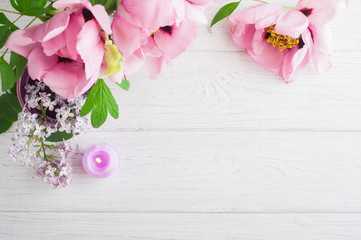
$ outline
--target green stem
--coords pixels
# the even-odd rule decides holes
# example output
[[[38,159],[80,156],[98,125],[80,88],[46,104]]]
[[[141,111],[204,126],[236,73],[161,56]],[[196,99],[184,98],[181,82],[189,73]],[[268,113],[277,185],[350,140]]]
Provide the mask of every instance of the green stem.
[[[254,1],[266,4],[269,4],[267,2],[260,0],[252,0]]]
[[[45,145],[43,139],[44,138],[40,138],[41,146],[43,152],[44,158],[44,160],[48,161],[47,158],[45,147]]]
[[[282,7],[286,9],[293,10],[294,8],[295,7],[284,6]]]
[[[4,9],[0,9],[0,11],[11,13],[16,14],[22,14],[19,12],[17,12]]]
[[[13,24],[17,22],[23,15],[22,13],[17,19],[12,22]]]
[[[1,58],[3,58],[8,51],[10,49],[6,49],[4,53],[2,54]]]
[[[31,22],[27,25],[26,26],[25,28],[29,27],[38,17],[34,17],[36,18],[33,18]]]

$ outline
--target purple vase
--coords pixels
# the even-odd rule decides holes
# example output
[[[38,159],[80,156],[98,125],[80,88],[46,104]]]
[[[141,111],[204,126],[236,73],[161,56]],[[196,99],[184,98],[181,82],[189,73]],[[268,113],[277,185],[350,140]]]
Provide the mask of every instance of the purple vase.
[[[25,106],[25,98],[26,92],[25,87],[28,83],[29,81],[33,81],[29,76],[27,68],[26,67],[22,76],[17,82],[16,90],[17,92],[17,96],[20,104],[23,109]]]

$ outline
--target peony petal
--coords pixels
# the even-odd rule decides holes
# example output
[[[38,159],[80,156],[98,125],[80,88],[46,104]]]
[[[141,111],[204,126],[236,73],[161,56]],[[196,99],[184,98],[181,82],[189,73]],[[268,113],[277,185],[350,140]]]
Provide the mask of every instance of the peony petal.
[[[318,73],[322,73],[327,71],[332,67],[332,63],[330,59],[331,53],[331,32],[328,27],[322,24],[318,25],[310,25],[310,29],[312,32],[313,39],[314,45],[311,53],[311,57],[314,65]]]
[[[144,54],[145,55],[149,57],[160,57],[164,55],[164,52],[158,47],[156,42],[154,38],[153,37],[149,37],[147,40],[147,42],[143,45],[141,49]]]
[[[297,38],[306,30],[309,24],[308,20],[306,16],[300,12],[295,10],[291,10],[279,17],[275,27],[275,32],[282,35],[286,35],[296,39]]]
[[[134,54],[127,57],[122,63],[122,69],[127,77],[129,77],[135,74],[136,73],[143,67],[145,59],[141,50],[139,50],[134,53]]]
[[[285,56],[283,63],[283,72],[282,74],[286,82],[288,83],[296,80],[302,72],[308,65],[311,59],[310,54],[313,44],[311,34],[309,30],[306,30],[302,35],[303,46],[298,45],[300,46],[295,47],[289,51],[288,52]]]
[[[115,45],[117,46],[119,50],[126,58],[135,51],[140,48],[141,42],[145,39],[150,35],[140,28],[128,22],[117,12],[116,12],[112,23],[113,37]]]
[[[235,25],[239,23],[246,24],[255,24],[260,21],[271,16],[280,16],[284,10],[282,6],[277,4],[259,4],[254,6],[238,11],[234,13],[228,18],[231,24],[231,25]]]
[[[81,31],[85,23],[84,17],[83,17],[81,12],[78,12],[72,15],[71,15],[67,29],[64,31],[64,35],[66,43],[66,49],[63,49],[65,50],[61,52],[63,58],[64,57],[69,58],[73,60],[77,60],[78,58],[77,43],[78,39],[78,35]]]
[[[75,61],[71,62],[64,62],[58,63],[54,69],[47,74],[45,76],[43,80],[46,85],[53,91],[59,95],[70,100],[71,100],[87,91],[94,82],[91,82],[86,79],[83,68],[83,64]]]
[[[187,0],[187,2],[202,9],[204,11],[209,8],[213,5],[217,3],[221,3],[226,1],[224,0]]]
[[[160,49],[164,52],[168,59],[172,59],[178,56],[188,48],[195,39],[197,35],[197,28],[198,28],[196,24],[188,20],[184,20],[179,26],[172,26],[171,33],[161,30],[158,33],[154,35],[154,39]]]
[[[277,23],[277,21],[282,14],[282,12],[279,12],[279,14],[270,15],[258,21],[255,25],[255,29],[260,30],[268,27]]]
[[[270,71],[275,73],[277,74],[281,74],[283,58],[284,58],[284,52],[280,51],[278,47],[273,47],[272,44],[266,42],[263,31],[259,30],[255,32],[254,38],[252,42],[252,48],[246,50],[252,58],[258,63]]]
[[[324,24],[329,22],[340,12],[346,9],[349,0],[300,0],[297,5],[295,9],[300,11],[306,13],[308,16],[310,23],[318,25],[319,24]]]
[[[153,58],[151,57],[146,57],[144,67],[144,69],[147,74],[149,78],[154,79],[158,78],[160,75],[164,73],[167,65],[168,65],[168,61],[166,61],[164,57]]]
[[[106,11],[104,6],[99,4],[92,6],[89,1],[83,0],[58,0],[53,4],[54,8],[59,9],[64,9],[68,8],[73,12],[78,13],[76,12],[81,12],[84,8],[88,9],[93,15],[99,25],[107,34],[111,34],[111,25],[109,16]]]
[[[123,79],[125,76],[125,74],[123,70],[121,71],[116,73],[110,76],[109,77],[110,80],[115,83],[121,83]]]
[[[119,13],[129,22],[130,22],[137,26],[146,30],[149,34],[155,31],[160,27],[165,26],[170,26],[174,24],[178,24],[184,19],[185,15],[185,9],[184,2],[179,0],[162,0],[142,1],[126,0],[122,0],[118,8]]]
[[[29,75],[32,79],[36,80],[34,79],[42,80],[46,74],[54,68],[58,62],[58,58],[56,55],[50,56],[46,56],[43,51],[44,50],[40,47],[36,47],[29,55],[28,60],[28,67]]]
[[[59,50],[65,47],[66,47],[65,37],[64,36],[64,32],[53,38],[47,41],[41,43],[42,46],[44,50],[43,50],[46,55],[49,56],[56,54]]]
[[[90,20],[85,23],[83,27],[78,36],[78,41],[76,47],[79,54],[84,62],[85,66],[85,73],[87,80],[97,72],[99,73],[104,54],[104,44],[99,35],[99,31],[96,23],[94,20]]]
[[[4,46],[14,52],[27,58],[33,49],[40,46],[41,45],[29,37],[24,36],[24,35],[28,30],[29,29],[25,29],[23,30],[17,30],[12,33],[11,34],[6,42]],[[38,27],[39,25],[38,26],[34,26],[34,27]]]
[[[69,18],[71,12],[67,10],[65,10],[55,15],[49,20],[39,25],[35,28],[34,27],[30,28],[25,32],[24,36],[29,37],[36,41],[41,42],[47,41],[57,36],[63,32],[66,28],[68,26]]]
[[[231,31],[233,30],[232,37],[233,41],[241,48],[246,50],[250,48],[251,48],[252,43],[254,34],[255,34],[256,29],[254,24],[238,24],[236,28],[232,28]]]
[[[284,78],[287,83],[295,81],[299,76],[302,71],[307,67],[310,61],[310,53],[308,47],[305,47],[301,49],[299,49],[295,47],[295,48],[291,49],[285,56],[283,63],[283,72],[282,74]]]
[[[204,13],[204,10],[200,7],[197,6],[199,5],[194,5],[187,1],[185,1],[186,11],[186,19],[188,19],[188,20],[198,24],[201,25],[203,24],[204,25],[208,23],[207,19]]]
[[[96,20],[100,26],[105,32],[105,33],[110,34],[112,33],[110,20],[109,16],[106,11],[104,7],[104,6],[97,4],[99,5],[95,5],[88,9],[92,12],[92,13]]]

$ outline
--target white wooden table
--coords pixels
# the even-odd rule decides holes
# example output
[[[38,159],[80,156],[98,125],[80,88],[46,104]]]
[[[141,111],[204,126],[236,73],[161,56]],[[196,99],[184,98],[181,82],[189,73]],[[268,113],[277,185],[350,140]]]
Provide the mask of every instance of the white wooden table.
[[[7,154],[9,142],[14,133],[14,129],[0,136],[0,240],[81,239],[163,240],[167,239],[224,240],[360,240],[361,236],[361,54],[360,0],[350,0],[349,9],[330,24],[333,34],[333,67],[327,74],[317,75],[313,67],[309,67],[301,79],[291,84],[284,84],[282,79],[265,70],[232,43],[226,21],[216,25],[211,35],[206,27],[200,27],[198,39],[188,51],[175,60],[161,79],[149,81],[142,72],[131,79],[131,90],[127,92],[112,84],[111,88],[120,107],[120,118],[116,120],[109,119],[105,125],[79,138],[77,142],[83,150],[95,143],[104,142],[116,146],[121,156],[121,168],[114,176],[103,180],[94,179],[85,173],[79,159],[73,161],[74,171],[74,183],[66,189],[53,190],[34,175],[32,169],[11,161]],[[273,0],[293,6],[297,0]],[[0,0],[1,8],[11,9],[7,0]],[[215,13],[219,6],[208,11],[209,20]],[[240,8],[254,3],[245,0]]]

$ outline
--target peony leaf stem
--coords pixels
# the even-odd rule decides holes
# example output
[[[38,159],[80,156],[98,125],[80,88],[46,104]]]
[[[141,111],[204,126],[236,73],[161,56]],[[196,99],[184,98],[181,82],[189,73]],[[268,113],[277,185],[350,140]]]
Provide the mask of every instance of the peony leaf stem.
[[[266,4],[269,4],[267,2],[260,0],[252,0],[254,1]]]
[[[20,14],[22,13],[18,12],[12,11],[4,9],[0,9],[0,11],[11,13],[16,14],[22,15]]]
[[[31,22],[27,25],[26,26],[25,28],[29,27],[38,17],[34,17],[36,18],[33,18]]]

